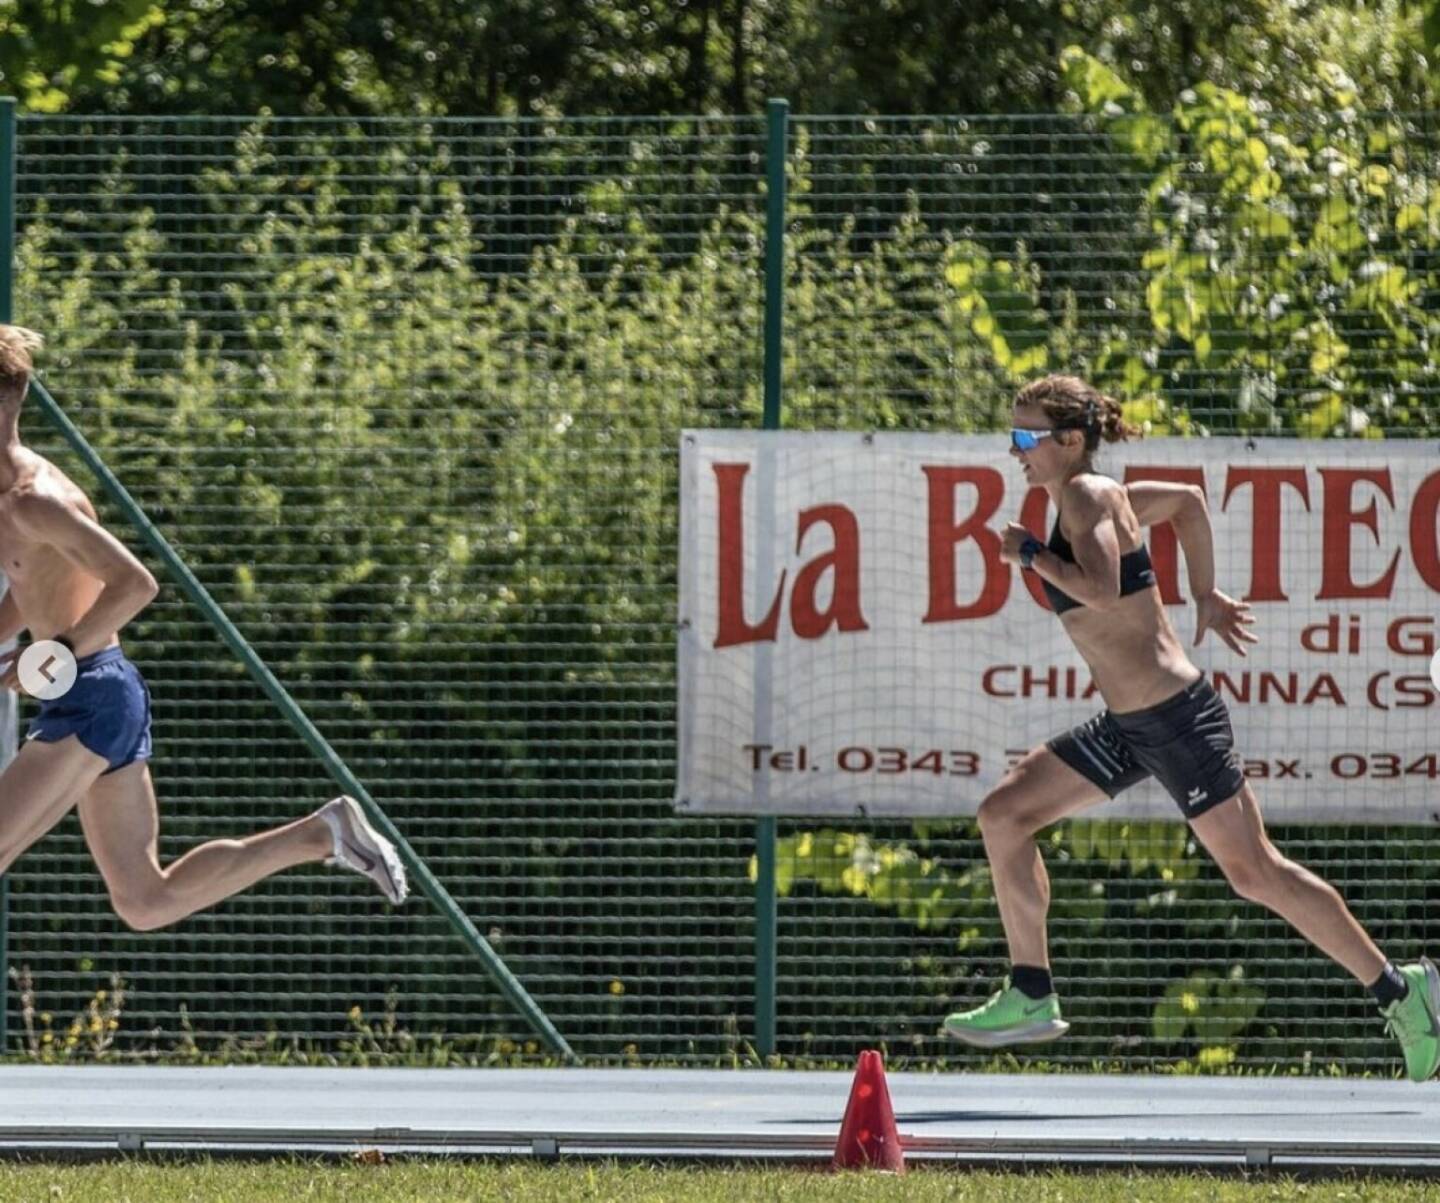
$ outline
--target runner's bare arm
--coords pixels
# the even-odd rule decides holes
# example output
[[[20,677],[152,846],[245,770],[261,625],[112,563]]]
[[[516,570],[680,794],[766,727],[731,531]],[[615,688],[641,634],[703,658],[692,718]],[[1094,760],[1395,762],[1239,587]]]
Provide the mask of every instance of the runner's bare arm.
[[[1131,506],[1142,526],[1169,521],[1174,529],[1186,560],[1191,592],[1197,606],[1195,646],[1200,644],[1207,630],[1214,630],[1219,638],[1242,657],[1246,655],[1245,645],[1260,641],[1248,628],[1255,623],[1248,604],[1229,597],[1215,586],[1213,536],[1204,492],[1197,485],[1149,481],[1125,486]]]
[[[7,642],[17,636],[27,625],[21,614],[12,590],[8,590],[0,601],[0,643]]]
[[[1174,482],[1152,481],[1135,481],[1124,486],[1133,511],[1140,525],[1148,526],[1170,521],[1196,502],[1204,506],[1204,493],[1198,486]]]
[[[1125,486],[1134,514],[1143,527],[1168,521],[1173,527],[1185,558],[1192,597],[1198,601],[1215,590],[1213,536],[1204,492],[1197,486],[1178,483],[1143,481]]]
[[[1070,541],[1075,562],[1068,563],[1047,549],[1034,556],[1033,567],[1040,576],[1087,607],[1102,608],[1117,601],[1120,595],[1120,551],[1114,511],[1115,498],[1105,496],[1107,488],[1116,489],[1120,486],[1098,486],[1087,483],[1069,486],[1065,501],[1065,511],[1075,532]]]
[[[36,639],[63,634],[70,640],[78,657],[103,648],[112,636],[144,609],[159,591],[154,576],[120,541],[87,516],[57,498],[34,494],[22,499],[12,511],[16,522],[28,536],[51,546],[76,567],[103,582],[105,586],[92,607],[68,630],[61,632],[31,631]]]

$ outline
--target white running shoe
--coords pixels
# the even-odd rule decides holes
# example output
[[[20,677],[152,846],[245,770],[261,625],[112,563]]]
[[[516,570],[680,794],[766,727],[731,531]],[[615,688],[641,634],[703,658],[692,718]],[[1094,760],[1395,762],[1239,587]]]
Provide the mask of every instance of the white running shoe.
[[[405,869],[393,845],[370,824],[358,802],[348,795],[341,795],[328,802],[317,812],[331,829],[334,853],[324,863],[343,866],[369,878],[376,883],[391,902],[397,906],[404,902],[408,892]]]

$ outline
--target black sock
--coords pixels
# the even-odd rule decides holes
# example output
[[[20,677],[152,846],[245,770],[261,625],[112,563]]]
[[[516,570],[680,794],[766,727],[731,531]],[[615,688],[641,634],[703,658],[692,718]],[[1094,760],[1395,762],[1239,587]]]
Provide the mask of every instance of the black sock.
[[[1011,984],[1031,999],[1039,1000],[1054,992],[1050,971],[1044,967],[1017,964],[1012,966],[1011,975]]]
[[[1408,984],[1391,962],[1387,961],[1377,981],[1371,984],[1369,988],[1382,1009],[1407,996],[1409,991]]]

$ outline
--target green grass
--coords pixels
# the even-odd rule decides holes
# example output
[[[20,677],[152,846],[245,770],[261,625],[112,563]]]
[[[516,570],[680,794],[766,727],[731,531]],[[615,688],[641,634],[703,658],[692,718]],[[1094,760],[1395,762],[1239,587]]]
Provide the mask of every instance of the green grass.
[[[0,1200],[62,1200],[68,1203],[254,1203],[268,1199],[294,1203],[325,1200],[434,1203],[446,1200],[514,1200],[518,1203],[568,1203],[572,1200],[602,1200],[608,1203],[731,1203],[735,1200],[856,1201],[887,1199],[981,1203],[1110,1203],[1137,1201],[1228,1203],[1293,1199],[1316,1203],[1407,1203],[1435,1197],[1434,1183],[1380,1178],[1303,1181],[1272,1175],[1253,1177],[1132,1173],[1087,1174],[967,1172],[951,1168],[918,1168],[902,1179],[870,1174],[834,1175],[804,1168],[726,1169],[571,1163],[400,1161],[381,1165],[287,1162],[199,1161],[163,1164],[120,1161],[83,1165],[0,1165]]]

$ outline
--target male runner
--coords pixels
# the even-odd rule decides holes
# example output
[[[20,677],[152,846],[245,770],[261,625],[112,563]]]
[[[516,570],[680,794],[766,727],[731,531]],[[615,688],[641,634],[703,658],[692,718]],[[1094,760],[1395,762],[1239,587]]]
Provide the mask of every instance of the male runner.
[[[107,886],[116,914],[135,931],[161,929],[294,865],[324,860],[366,875],[397,906],[408,894],[404,870],[393,846],[369,825],[356,801],[342,794],[303,819],[240,839],[219,839],[200,845],[163,868],[158,860],[158,812],[148,761],[151,755],[150,696],[145,681],[121,649],[117,633],[152,601],[160,588],[152,575],[126,547],[100,525],[88,496],[58,468],[20,442],[19,420],[40,336],[21,327],[0,325],[0,562],[10,587],[0,604],[0,643],[28,629],[32,641],[55,640],[75,655],[77,672],[73,686],[60,697],[43,701],[15,758],[0,776],[0,874],[77,804],[85,839]],[[18,687],[19,649],[0,660],[0,687]]]

